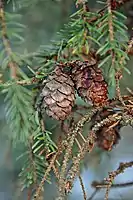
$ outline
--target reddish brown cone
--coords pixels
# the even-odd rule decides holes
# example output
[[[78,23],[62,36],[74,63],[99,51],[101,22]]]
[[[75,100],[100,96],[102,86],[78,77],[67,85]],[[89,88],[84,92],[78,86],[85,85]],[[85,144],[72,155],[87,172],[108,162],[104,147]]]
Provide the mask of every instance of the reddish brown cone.
[[[78,93],[78,95],[86,101],[91,101],[93,105],[98,106],[100,106],[106,104],[108,99],[107,94],[107,85],[105,81],[104,80],[101,69],[97,68],[96,61],[94,59],[90,61],[83,61],[85,62],[79,61],[73,61],[72,64],[72,78],[75,84],[75,87]]]

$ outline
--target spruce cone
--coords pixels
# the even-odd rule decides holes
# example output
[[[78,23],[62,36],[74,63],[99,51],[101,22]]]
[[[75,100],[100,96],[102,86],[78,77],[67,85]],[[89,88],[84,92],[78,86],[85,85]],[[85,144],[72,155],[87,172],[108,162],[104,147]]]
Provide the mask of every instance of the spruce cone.
[[[75,84],[75,87],[78,93],[78,95],[86,101],[92,102],[92,104],[96,106],[100,106],[106,104],[107,102],[108,97],[107,96],[107,85],[105,81],[104,80],[101,69],[97,68],[96,61],[95,59],[91,59],[90,61],[83,61],[85,62],[80,61],[76,61],[72,62],[72,78]]]
[[[98,147],[102,148],[104,150],[108,151],[112,150],[113,146],[114,146],[119,143],[118,142],[120,138],[119,131],[121,127],[122,126],[118,123],[117,125],[112,126],[114,122],[107,124],[99,129],[96,133],[97,139],[96,138]],[[108,111],[107,109],[103,109],[103,111],[99,112],[98,111],[94,117],[93,118],[93,122],[94,120],[95,124],[106,118],[110,115],[116,113],[113,111]]]
[[[119,129],[118,127],[110,128],[111,125],[106,125],[108,126],[105,126],[101,128],[100,129],[96,134],[98,139],[97,140],[97,145],[101,148],[107,151],[108,151],[112,150],[113,146],[117,144],[118,144],[118,142],[119,138],[120,140]]]
[[[72,106],[74,105],[75,97],[75,95],[74,84],[69,75],[63,73],[62,69],[63,69],[62,65],[58,65],[53,72],[44,83],[45,84],[43,89],[41,95],[43,99],[42,105],[42,109],[45,108],[47,115],[48,115],[53,118],[59,120],[65,120],[72,110]]]

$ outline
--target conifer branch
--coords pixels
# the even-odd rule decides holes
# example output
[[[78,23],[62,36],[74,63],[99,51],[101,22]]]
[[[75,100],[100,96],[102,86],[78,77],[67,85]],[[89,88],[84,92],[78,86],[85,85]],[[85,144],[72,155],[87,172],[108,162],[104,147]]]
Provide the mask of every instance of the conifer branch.
[[[99,182],[97,181],[93,181],[91,185],[93,185],[91,186],[98,189],[107,188],[108,184],[103,181]],[[131,182],[117,183],[115,183],[111,185],[111,188],[118,188],[125,187],[129,187],[133,185],[133,181],[129,181]]]
[[[113,42],[114,38],[113,22],[112,22],[112,9],[111,9],[111,2],[112,0],[107,0],[108,13],[109,13],[108,23],[109,23],[109,37],[110,37],[110,42]],[[112,55],[112,57],[114,56]],[[113,54],[113,52],[112,53]],[[113,60],[114,60],[114,59]],[[113,62],[113,61],[112,61]],[[113,64],[113,63],[112,64]]]
[[[87,22],[92,23],[96,22],[99,18],[100,17],[102,17],[105,13],[107,6],[105,6],[105,7],[101,9],[96,13],[100,15],[99,17],[97,16],[93,17]],[[114,10],[118,9],[124,5],[125,4],[129,2],[130,1],[132,0],[119,0],[117,3],[115,0],[115,3],[113,7]],[[111,4],[112,6],[112,3]]]
[[[72,166],[68,173],[68,178],[66,182],[67,183],[68,181],[70,185],[72,188],[72,185],[74,181],[74,179],[76,175],[79,171],[79,169],[80,161],[84,158],[85,154],[88,150],[90,153],[93,148],[95,144],[96,135],[95,134],[100,128],[108,123],[112,122],[113,121],[117,121],[122,119],[122,116],[120,115],[115,114],[113,115],[107,117],[109,118],[106,118],[100,122],[96,124],[88,134],[86,141],[82,144],[82,149],[80,149],[78,154],[72,159]]]
[[[109,35],[110,43],[113,43],[114,41],[114,34],[113,21],[112,6],[112,0],[107,0],[107,6],[109,15],[108,19],[109,31]],[[120,94],[119,81],[118,77],[117,79],[116,77],[116,89],[117,95],[120,101],[123,102]],[[112,59],[110,60],[112,60],[111,67],[113,67],[115,71],[115,60],[116,58],[115,53],[113,49],[110,50],[110,51]]]
[[[33,77],[34,78],[30,78],[26,80],[16,80],[15,83],[22,86],[31,85],[36,84],[40,81],[38,80],[37,79]],[[10,81],[5,83],[1,82],[0,84],[0,88],[1,87],[5,88],[13,85],[14,83],[15,82]]]
[[[108,184],[106,183],[104,183],[104,181],[99,182],[97,181],[93,181],[91,185],[92,185],[92,187],[96,189],[94,191],[89,198],[86,200],[92,200],[99,191],[104,188],[107,188]],[[123,188],[133,186],[133,181],[129,182],[121,183],[112,184],[110,189],[114,189],[125,187]]]
[[[26,187],[30,189],[29,192],[28,200],[31,198],[31,190],[36,188],[34,200],[40,200],[42,197],[44,183],[49,180],[51,170],[53,170],[57,179],[58,193],[58,200],[65,200],[72,188],[76,177],[78,174],[84,198],[84,200],[88,200],[80,173],[80,165],[87,152],[90,153],[95,145],[108,151],[115,145],[120,137],[119,133],[120,127],[130,124],[133,128],[133,106],[132,97],[128,96],[126,98],[121,96],[119,84],[122,69],[125,69],[126,61],[133,45],[133,37],[128,45],[128,38],[126,33],[127,29],[124,23],[125,17],[121,12],[115,11],[130,0],[107,0],[106,6],[97,12],[90,12],[87,0],[77,0],[77,4],[81,4],[82,8],[72,15],[72,19],[61,36],[64,38],[52,48],[52,52],[44,51],[34,55],[38,60],[39,66],[42,65],[39,69],[42,73],[35,72],[29,67],[34,75],[26,80],[18,80],[17,73],[20,65],[29,61],[23,56],[14,53],[11,48],[12,41],[8,32],[8,20],[4,20],[8,17],[4,11],[3,1],[0,0],[0,16],[4,49],[3,54],[0,54],[0,58],[7,53],[7,58],[3,61],[3,66],[9,66],[11,80],[0,84],[4,92],[7,93],[5,100],[6,104],[6,113],[8,121],[11,125],[11,129],[13,133],[12,137],[15,142],[20,141],[26,144],[28,143],[29,150],[20,156],[26,155],[25,163],[20,175],[23,182],[23,188]],[[67,120],[63,123],[68,123],[66,136],[57,147],[49,135],[52,132],[46,131],[43,123],[44,119],[42,115],[39,115],[38,110],[43,113],[45,110],[47,115],[60,121]],[[76,91],[78,96],[88,103],[88,101],[95,99],[96,104],[92,106],[87,114],[83,114],[80,120],[74,125],[76,112],[74,110]],[[46,81],[42,82],[43,89],[41,94],[37,99],[37,104],[41,97],[42,103],[36,112],[32,106],[33,98],[32,92],[23,85],[28,85],[39,84],[46,76]],[[133,166],[133,162],[121,164],[119,168],[115,171],[110,173],[104,185],[106,188],[106,200],[113,181],[116,176],[121,173],[127,168]],[[92,122],[91,129],[86,136],[82,136],[84,125],[88,122]],[[107,137],[106,130],[112,131],[107,138],[99,132],[106,128],[104,133]],[[85,62],[81,62],[77,57],[85,60],[84,54],[88,58],[89,66]],[[62,119],[62,113],[71,114],[74,120],[70,122],[69,114]],[[108,100],[112,98],[109,91],[115,99],[117,92],[118,99],[114,101]],[[61,157],[61,168],[55,165]],[[103,68],[104,76],[99,69],[95,68],[98,65]],[[102,109],[99,105],[102,101],[102,97],[105,97]],[[76,154],[73,150],[75,144],[79,151]],[[77,62],[73,65],[69,60],[75,60],[76,56]],[[61,76],[57,68],[60,62]],[[57,69],[47,77],[49,73],[53,68]],[[22,37],[16,34],[21,41]],[[68,168],[71,159],[72,165]],[[107,109],[107,115],[103,112]],[[95,193],[100,190],[97,187]],[[10,25],[10,14],[9,16],[9,23]],[[92,50],[92,44],[93,46],[95,50]],[[101,87],[98,87],[102,81]],[[97,116],[98,112],[100,121]],[[34,137],[30,137],[31,133]],[[107,148],[104,148],[104,143]],[[106,70],[104,68],[106,63]],[[105,89],[104,93],[101,92]],[[95,195],[93,194],[90,199]]]
[[[39,197],[41,193],[44,183],[47,179],[47,177],[49,174],[52,168],[53,168],[53,172],[54,171],[56,176],[57,176],[58,179],[59,177],[59,175],[55,167],[55,164],[56,160],[60,155],[63,151],[65,147],[65,140],[61,141],[59,139],[58,149],[57,151],[53,156],[50,161],[49,165],[46,170],[44,175],[39,185],[36,189],[34,197],[34,200],[38,200]]]
[[[107,124],[111,124],[110,123],[122,120],[122,115],[120,114],[112,114],[114,115],[110,115],[106,118],[102,120],[98,123],[97,123],[93,126],[92,131],[96,132],[97,131],[103,126]]]
[[[81,187],[83,192],[84,200],[87,200],[87,197],[85,189],[81,175],[79,175],[79,179]]]
[[[51,161],[48,167],[42,180],[39,186],[36,191],[36,192],[34,196],[34,200],[38,200],[38,199],[40,196],[44,183],[46,180],[49,173],[50,173],[51,169],[54,165],[55,161],[57,157],[57,153],[56,153],[51,160]]]
[[[93,150],[95,143],[96,136],[94,131],[90,131],[92,132],[89,132],[87,138],[86,137],[86,142],[82,144],[82,148],[80,149],[78,153],[72,160],[72,166],[68,173],[67,177],[68,175],[68,177],[65,184],[66,185],[68,181],[70,185],[70,189],[72,189],[73,183],[76,176],[79,172],[80,168],[80,163],[81,161],[84,157],[87,151],[90,153]],[[69,189],[68,192],[70,192]]]
[[[13,61],[12,54],[12,50],[11,48],[9,39],[7,34],[7,30],[4,11],[3,1],[1,0],[0,1],[0,17],[2,32],[1,30],[3,42],[5,49],[6,52],[8,57],[10,58],[10,62],[8,64],[10,68],[10,74],[12,79],[16,79],[17,77],[17,66],[15,62]]]
[[[69,159],[72,155],[72,148],[76,137],[79,132],[81,132],[84,125],[87,121],[90,121],[92,116],[96,113],[99,108],[95,108],[93,109],[82,118],[79,121],[75,126],[72,131],[70,135],[71,136],[69,142],[68,140],[68,145],[66,149],[66,152],[65,153],[63,162],[60,174],[59,185],[59,189],[58,187],[59,193],[59,198],[61,198],[63,200],[65,197],[65,192],[66,188],[65,187],[67,183],[67,181],[65,181],[66,172],[67,168],[67,166]],[[83,152],[83,156],[82,153],[83,149],[82,147],[81,154],[79,152],[79,156],[78,163],[79,163],[80,158],[85,155],[84,154]],[[74,168],[74,173],[72,179],[73,180],[74,180],[75,174],[75,170]],[[87,141],[87,142],[91,142],[89,141],[91,140]],[[87,144],[87,148],[88,150],[88,146]],[[86,151],[86,147],[85,150],[84,152]],[[77,166],[76,164],[75,168]],[[90,147],[90,144],[89,145]]]
[[[127,105],[126,108],[127,106],[127,112],[123,113],[121,124],[124,126],[126,126],[131,125],[129,126],[133,127],[133,119],[132,115],[131,115],[128,113],[127,113],[129,109]],[[131,112],[132,112],[132,111],[131,110]]]
[[[133,167],[133,161],[130,162],[122,163],[120,163],[120,164],[116,171],[110,172],[108,178],[105,179],[106,183],[108,184],[105,195],[105,200],[108,200],[109,191],[113,182],[113,181],[115,178],[117,176],[122,173],[124,173],[124,171],[128,168]]]
[[[120,83],[119,78],[120,80],[119,72],[117,72],[115,78],[116,76],[116,93],[119,100],[121,102],[124,107],[125,105],[124,101],[121,95],[120,87]]]
[[[97,52],[97,54],[100,54],[103,59],[99,65],[99,67],[103,67],[103,69],[106,63],[107,67],[108,67],[108,71],[104,69],[108,75],[106,73],[105,76],[107,77],[109,96],[109,98],[113,98],[117,95],[118,98],[121,103],[125,106],[122,98],[121,95],[119,84],[119,80],[122,76],[121,71],[123,67],[126,71],[126,67],[120,65],[120,61],[123,56],[124,56],[127,61],[128,57],[126,52],[125,54],[125,50],[127,46],[128,38],[126,35],[127,28],[122,22],[118,22],[119,18],[121,18],[121,20],[125,20],[125,16],[119,12],[114,10],[114,3],[117,1],[107,0],[107,10],[104,16],[99,19],[96,23],[101,34],[99,35],[97,40],[101,41],[102,43],[104,39],[104,44]],[[117,32],[118,31],[121,37],[123,42],[119,45],[119,40]]]

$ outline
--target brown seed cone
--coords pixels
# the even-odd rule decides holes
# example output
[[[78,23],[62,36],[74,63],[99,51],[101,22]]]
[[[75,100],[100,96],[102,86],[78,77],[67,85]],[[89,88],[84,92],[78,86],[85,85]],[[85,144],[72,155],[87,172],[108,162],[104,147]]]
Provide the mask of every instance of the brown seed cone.
[[[100,130],[96,132],[97,139],[97,143],[98,147],[102,148],[104,150],[108,151],[112,150],[113,146],[117,144],[118,144],[118,139],[119,141],[120,137],[117,127],[111,128],[110,129],[110,125],[106,125],[108,126],[105,126],[101,128],[100,129]]]
[[[74,105],[75,99],[75,95],[74,84],[69,75],[63,73],[62,70],[62,65],[58,65],[53,72],[44,83],[44,87],[41,94],[42,98],[43,98],[42,109],[45,108],[47,115],[48,115],[53,118],[59,120],[65,120],[71,112],[72,110],[72,106]]]
[[[118,142],[120,138],[119,131],[121,127],[121,125],[119,123],[115,125],[114,122],[109,122],[111,123],[107,124],[106,125],[101,127],[96,133],[97,138],[96,140],[98,147],[102,148],[104,150],[108,151],[112,150],[113,146],[114,146],[119,143]],[[113,111],[108,111],[107,109],[103,109],[101,112],[97,112],[95,116],[94,116],[92,120],[93,120],[95,124],[106,118],[110,115],[116,113]],[[93,125],[92,126],[93,128]]]
[[[105,81],[104,80],[101,69],[97,68],[96,61],[95,59],[91,59],[90,61],[83,61],[85,62],[79,61],[73,61],[72,64],[73,68],[72,69],[72,78],[75,84],[75,87],[78,93],[78,95],[86,101],[92,102],[93,105],[97,106],[101,106],[107,103],[108,99],[107,94],[108,94],[107,89],[107,85]]]

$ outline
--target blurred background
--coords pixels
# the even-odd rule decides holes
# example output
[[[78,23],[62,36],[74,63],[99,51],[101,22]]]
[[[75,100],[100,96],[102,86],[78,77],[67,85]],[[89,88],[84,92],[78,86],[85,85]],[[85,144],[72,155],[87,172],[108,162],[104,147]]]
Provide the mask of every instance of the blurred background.
[[[34,52],[42,45],[50,45],[51,40],[56,40],[56,32],[63,28],[63,24],[69,22],[69,17],[76,9],[74,4],[74,0],[39,0],[34,3],[29,0],[29,4],[32,3],[28,7],[21,6],[15,1],[10,1],[6,6],[6,11],[16,12],[22,14],[21,22],[27,26],[24,33],[25,42],[20,46],[15,49],[19,52],[23,52],[26,48],[28,52]],[[133,160],[133,131],[131,127],[125,127],[121,129],[121,139],[116,147],[110,152],[104,152],[96,148],[90,155],[86,155],[83,166],[81,170],[81,173],[85,187],[88,196],[89,198],[94,190],[91,186],[92,180],[101,181],[107,176],[109,171],[115,170],[118,166],[120,161],[121,162],[129,161]],[[23,150],[23,146],[19,146],[12,150],[10,142],[7,138],[11,134],[9,128],[6,124],[5,119],[3,97],[4,96],[0,95],[0,141],[0,200],[16,200],[18,199],[27,200],[27,191],[25,191],[20,196],[19,184],[17,181],[17,176],[20,169],[24,163],[16,162],[16,158]],[[133,184],[132,186],[123,188],[115,188],[111,189],[109,198],[110,200],[114,199],[133,200]],[[132,75],[125,74],[121,84],[122,91],[126,94],[126,87],[133,89],[133,66],[133,60],[132,55],[128,65]],[[129,30],[129,35],[133,34],[132,33],[133,19],[133,5],[132,1],[124,7],[124,11],[128,18],[126,22],[128,26]],[[53,200],[56,195],[56,185],[53,177],[52,176],[53,184],[45,184],[45,200]],[[116,178],[115,183],[122,183],[130,181],[133,181],[133,169],[127,169],[124,174],[122,174]],[[69,199],[72,200],[76,199],[81,200],[83,199],[82,191],[78,179],[77,179]],[[95,200],[104,199],[105,190],[100,190],[97,194],[93,199]],[[89,5],[91,9],[96,10],[99,6],[95,0],[89,0]],[[50,122],[48,122],[47,126],[50,127]]]

